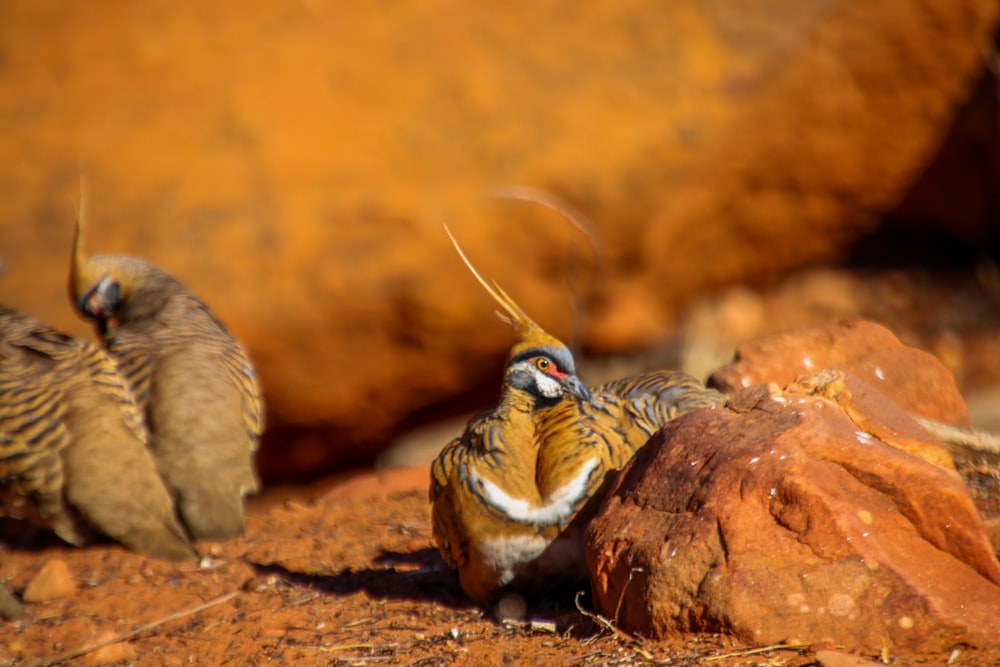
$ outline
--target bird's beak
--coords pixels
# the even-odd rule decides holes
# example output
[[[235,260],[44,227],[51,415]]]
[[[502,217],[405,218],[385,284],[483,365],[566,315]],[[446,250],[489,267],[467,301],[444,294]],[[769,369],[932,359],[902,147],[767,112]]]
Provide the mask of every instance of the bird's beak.
[[[582,383],[576,375],[567,375],[562,381],[562,385],[565,391],[585,401],[591,401],[591,395],[588,389]]]

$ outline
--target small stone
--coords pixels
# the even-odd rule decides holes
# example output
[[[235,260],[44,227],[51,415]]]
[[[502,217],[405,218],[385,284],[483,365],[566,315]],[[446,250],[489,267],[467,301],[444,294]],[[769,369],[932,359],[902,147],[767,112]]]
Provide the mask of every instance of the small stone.
[[[262,629],[258,637],[262,639],[279,639],[284,638],[287,634],[287,630],[283,628],[271,626],[273,627],[266,627]]]
[[[118,664],[122,662],[134,662],[137,658],[137,651],[131,643],[124,641],[118,641],[88,653],[81,658],[81,663],[89,665],[95,665]],[[104,632],[93,640],[95,644],[113,639],[116,635],[112,632]]]
[[[815,656],[816,662],[820,667],[874,667],[881,664],[858,656],[832,650],[821,650],[816,652]]]
[[[529,626],[532,631],[549,633],[553,634],[557,632],[557,625],[554,621],[546,620],[534,619],[530,622]]]
[[[22,595],[23,601],[31,603],[42,603],[61,598],[74,596],[77,591],[77,584],[65,561],[55,558],[46,562],[39,571],[28,583]]]

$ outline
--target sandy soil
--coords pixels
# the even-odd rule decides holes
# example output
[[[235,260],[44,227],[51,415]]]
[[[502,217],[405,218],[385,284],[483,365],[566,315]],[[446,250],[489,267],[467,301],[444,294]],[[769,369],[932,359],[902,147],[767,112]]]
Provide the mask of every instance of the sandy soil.
[[[689,636],[670,641],[651,641],[625,636],[589,614],[586,595],[580,596],[580,610],[575,607],[572,595],[535,604],[521,623],[499,622],[492,611],[469,603],[432,545],[426,489],[427,469],[418,467],[377,474],[364,472],[338,481],[313,500],[276,491],[251,503],[245,538],[200,545],[205,556],[200,564],[168,564],[143,557],[109,544],[74,550],[37,536],[25,548],[0,547],[0,579],[18,593],[48,559],[62,559],[79,587],[75,595],[27,606],[25,618],[0,625],[0,665],[105,664],[184,665],[370,665],[587,665],[815,665],[818,647],[769,648],[741,646],[725,636]],[[892,665],[939,664],[976,665],[1000,663],[1000,649],[990,652],[960,649],[954,655],[908,656],[886,653]]]

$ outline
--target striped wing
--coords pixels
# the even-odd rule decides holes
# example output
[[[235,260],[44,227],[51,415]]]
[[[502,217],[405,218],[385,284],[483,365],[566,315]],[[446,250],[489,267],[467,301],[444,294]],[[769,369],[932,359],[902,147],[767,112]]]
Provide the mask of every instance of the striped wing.
[[[725,396],[719,392],[705,387],[703,383],[687,373],[667,371],[657,371],[608,383],[593,390],[600,408],[591,410],[589,405],[583,405],[583,410],[596,421],[605,421],[609,418],[618,422],[617,429],[623,439],[622,445],[626,451],[625,461],[654,434],[668,422],[684,414],[702,408],[718,406],[724,404]]]
[[[63,499],[64,471],[60,453],[70,444],[70,435],[63,418],[65,411],[62,395],[67,379],[73,369],[74,343],[71,338],[50,330],[34,319],[9,309],[0,307],[0,483],[12,496],[31,499],[44,519],[53,524],[61,524],[67,538],[83,539],[73,527]]]
[[[432,505],[432,528],[434,539],[445,562],[453,568],[460,569],[467,563],[469,550],[467,534],[457,522],[456,509],[456,493],[453,485],[458,483],[457,471],[462,464],[465,450],[459,437],[450,442],[434,460],[431,467],[431,481],[429,493],[429,499]]]
[[[622,469],[641,446],[670,420],[699,408],[720,405],[724,400],[723,394],[707,388],[695,378],[685,373],[660,371],[608,383],[592,390],[593,401],[564,401],[549,412],[540,416],[540,443],[537,467],[537,485],[543,497],[568,496],[572,494],[575,499],[565,520],[571,520],[592,498],[596,498],[593,509],[603,495],[602,488],[610,482],[609,474]]]
[[[183,354],[193,346],[209,347],[220,369],[237,389],[241,397],[242,419],[246,433],[248,449],[252,452],[256,450],[265,425],[262,395],[257,374],[245,351],[202,302],[188,294],[179,294],[169,302],[162,314],[129,325],[108,341],[108,349],[114,356],[138,404],[147,410],[159,358],[171,355]]]

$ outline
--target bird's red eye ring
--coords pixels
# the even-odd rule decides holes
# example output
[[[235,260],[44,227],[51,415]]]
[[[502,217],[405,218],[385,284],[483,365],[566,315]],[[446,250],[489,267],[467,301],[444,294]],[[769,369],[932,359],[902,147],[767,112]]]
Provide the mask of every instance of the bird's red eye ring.
[[[540,357],[535,360],[535,364],[538,369],[544,372],[546,372],[550,369],[551,365],[551,361],[544,357]]]

